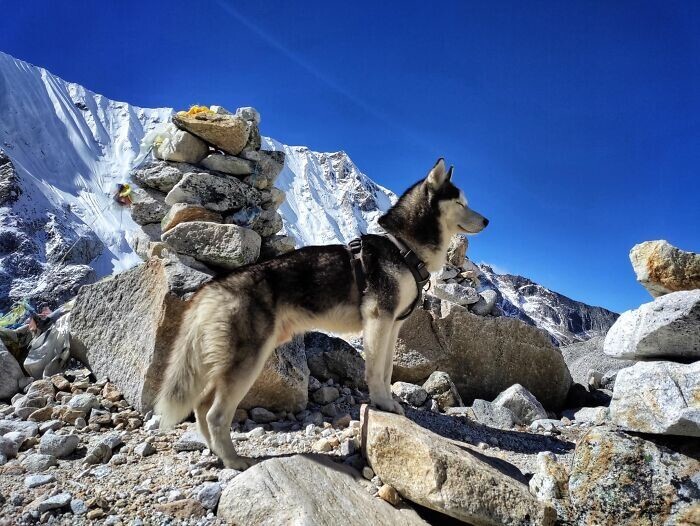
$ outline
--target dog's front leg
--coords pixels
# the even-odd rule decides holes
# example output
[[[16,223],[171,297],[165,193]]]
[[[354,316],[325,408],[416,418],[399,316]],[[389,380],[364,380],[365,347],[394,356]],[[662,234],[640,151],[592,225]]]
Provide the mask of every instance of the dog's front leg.
[[[388,313],[378,312],[375,308],[375,312],[364,318],[364,344],[366,356],[366,381],[369,387],[371,403],[382,410],[403,414],[403,410],[400,404],[394,400],[385,379],[387,356],[393,353],[393,345],[389,345],[392,338],[394,321],[392,316]]]

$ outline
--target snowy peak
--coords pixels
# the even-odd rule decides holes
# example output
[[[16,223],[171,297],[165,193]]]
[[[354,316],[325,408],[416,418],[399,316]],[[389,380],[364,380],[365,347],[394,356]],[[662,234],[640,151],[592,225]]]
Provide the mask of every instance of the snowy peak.
[[[576,301],[521,276],[495,273],[488,265],[482,264],[480,267],[484,275],[499,292],[499,305],[505,314],[533,324],[547,331],[558,344],[564,345],[606,334],[619,315],[601,307],[595,307]]]
[[[376,231],[378,218],[396,201],[396,195],[388,189],[381,187],[360,171],[345,152],[319,153],[302,146],[286,146],[272,139],[263,139],[263,149],[282,150],[286,153],[286,164],[275,185],[286,193],[286,199],[281,208],[286,233],[293,236],[299,245],[346,243],[364,233]]]

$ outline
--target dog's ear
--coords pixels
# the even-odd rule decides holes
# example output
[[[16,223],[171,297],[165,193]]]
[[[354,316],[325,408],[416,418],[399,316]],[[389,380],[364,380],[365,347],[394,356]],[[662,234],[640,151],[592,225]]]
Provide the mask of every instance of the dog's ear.
[[[443,158],[439,158],[438,160],[431,170],[426,178],[426,182],[431,189],[435,190],[439,188],[447,181],[450,179],[452,172],[452,167],[449,172],[450,173],[446,172],[444,160]]]

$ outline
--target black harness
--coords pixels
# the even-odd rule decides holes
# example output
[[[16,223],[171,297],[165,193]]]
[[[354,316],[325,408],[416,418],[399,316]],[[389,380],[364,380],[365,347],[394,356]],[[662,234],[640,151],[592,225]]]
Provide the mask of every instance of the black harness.
[[[401,257],[413,276],[416,284],[417,292],[416,298],[406,311],[396,318],[399,320],[405,320],[415,309],[421,301],[423,289],[430,278],[430,274],[427,270],[425,263],[411,250],[403,243],[392,236],[384,235],[399,249]],[[348,250],[351,256],[350,260],[358,290],[361,298],[365,293],[367,285],[366,280],[366,274],[362,257],[362,238],[357,238],[348,243]]]

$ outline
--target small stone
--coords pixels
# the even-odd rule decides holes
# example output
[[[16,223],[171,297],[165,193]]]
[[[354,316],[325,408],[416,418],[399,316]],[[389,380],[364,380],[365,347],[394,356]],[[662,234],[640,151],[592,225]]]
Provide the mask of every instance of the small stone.
[[[384,500],[393,506],[398,506],[402,500],[396,489],[391,486],[385,483],[378,491],[378,497]]]
[[[365,479],[370,480],[374,479],[375,474],[371,467],[367,466],[365,466],[362,470],[362,475]]]
[[[321,439],[314,443],[313,447],[312,447],[314,451],[319,452],[327,452],[332,451],[333,447],[329,441],[329,440],[325,438],[321,438]]]
[[[97,508],[99,509],[94,509],[89,511],[85,517],[89,520],[97,520],[101,519],[105,516],[105,512],[101,509]]]
[[[158,430],[160,426],[160,422],[161,418],[160,415],[154,415],[144,423],[144,430],[149,431],[153,431]]]
[[[46,455],[51,455],[60,458],[66,457],[73,453],[77,447],[79,442],[79,437],[76,435],[59,435],[52,433],[48,433],[43,435],[40,442],[39,452]]]
[[[72,397],[67,404],[70,408],[79,410],[87,414],[93,409],[99,407],[99,402],[97,398],[94,394],[86,393],[82,393],[84,394],[79,394]]]
[[[41,513],[51,510],[58,509],[66,507],[70,504],[72,497],[71,493],[63,492],[48,498],[38,504],[37,510]]]
[[[173,502],[175,501],[184,499],[185,497],[181,490],[176,489],[169,492],[167,497],[167,501],[169,502]]]
[[[20,446],[17,442],[6,437],[0,437],[0,453],[7,458],[14,458],[17,454]],[[18,437],[21,438],[21,435]]]
[[[340,396],[338,389],[334,387],[325,386],[319,389],[313,393],[312,398],[313,401],[318,404],[324,405],[334,401]]]
[[[77,516],[83,515],[87,513],[88,509],[84,501],[80,499],[72,499],[70,505],[70,507],[73,514]]]
[[[249,438],[260,438],[264,436],[265,435],[265,431],[263,427],[256,427],[249,432],[248,435]]]
[[[225,484],[237,476],[242,472],[234,469],[226,468],[224,469],[220,470],[218,475],[218,479],[220,483]]]
[[[64,376],[60,375],[56,375],[51,377],[51,381],[56,390],[66,392],[70,391],[70,383]]]
[[[264,408],[260,407],[256,407],[249,410],[250,417],[254,422],[259,423],[269,423],[277,419],[274,413]]]
[[[28,415],[28,420],[36,422],[42,422],[52,419],[53,407],[49,406],[45,406],[45,407],[35,410]]]
[[[341,429],[347,428],[350,424],[352,420],[350,415],[347,413],[336,417],[333,421],[333,427]]]
[[[353,439],[349,439],[341,442],[340,454],[346,457],[355,454],[355,443]]]
[[[143,442],[139,444],[134,448],[134,453],[142,457],[147,457],[153,455],[156,451],[152,444],[147,442]]]
[[[215,482],[210,483],[206,483],[199,487],[196,493],[196,498],[206,510],[214,510],[218,503],[222,492],[222,488],[220,484]]]
[[[421,406],[426,400],[428,396],[427,392],[420,386],[405,382],[395,382],[391,387],[391,392],[403,401],[415,407]]]
[[[173,445],[173,449],[178,452],[189,451],[202,451],[207,448],[206,442],[197,432],[188,431],[182,435],[178,441]]]
[[[31,473],[42,472],[52,466],[56,466],[58,464],[56,456],[38,453],[34,453],[27,456],[21,461],[21,465],[24,466],[27,471]]]
[[[116,402],[122,399],[123,395],[115,385],[111,382],[107,382],[102,390],[102,396],[106,399],[112,402]]]
[[[55,475],[49,474],[47,475],[31,475],[26,477],[24,482],[26,487],[30,489],[38,487],[55,481]]]
[[[74,428],[75,426],[76,430],[81,430],[83,429],[88,425],[83,417],[79,417],[78,419],[77,417],[74,423]]]

